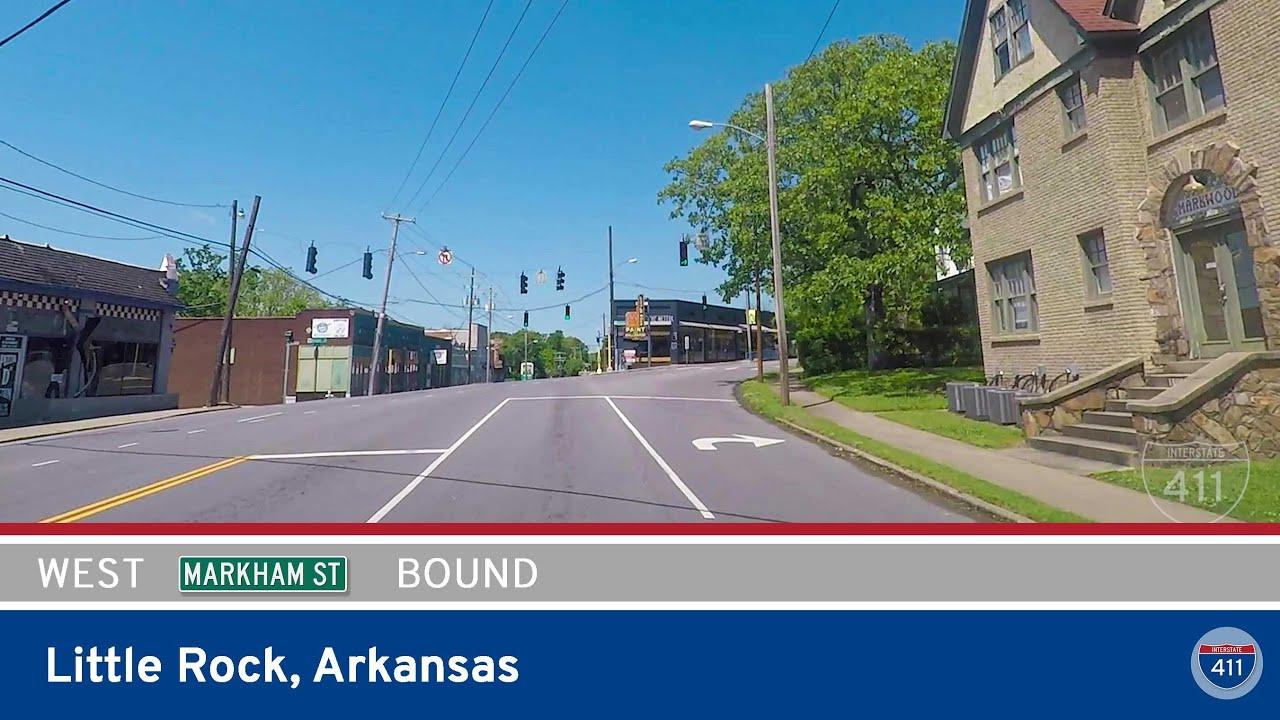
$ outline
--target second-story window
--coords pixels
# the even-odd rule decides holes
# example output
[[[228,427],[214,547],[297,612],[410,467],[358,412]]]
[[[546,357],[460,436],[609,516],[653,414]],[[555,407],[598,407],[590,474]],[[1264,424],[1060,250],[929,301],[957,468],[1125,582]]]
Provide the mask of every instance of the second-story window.
[[[1065,134],[1069,137],[1073,136],[1082,131],[1086,126],[1086,116],[1084,102],[1083,85],[1079,75],[1073,75],[1070,79],[1058,87],[1058,94],[1063,107],[1065,130]]]
[[[1157,134],[1173,130],[1190,121],[1225,106],[1226,102],[1211,25],[1206,13],[1151,50],[1144,59],[1149,77],[1153,101],[1153,114]]]
[[[1026,0],[1011,0],[999,7],[990,16],[991,33],[997,79],[1033,54],[1029,13]]]
[[[992,133],[975,146],[975,152],[981,168],[981,189],[983,201],[990,202],[1014,192],[1022,186],[1022,182],[1015,133],[1013,124],[1009,123]]]

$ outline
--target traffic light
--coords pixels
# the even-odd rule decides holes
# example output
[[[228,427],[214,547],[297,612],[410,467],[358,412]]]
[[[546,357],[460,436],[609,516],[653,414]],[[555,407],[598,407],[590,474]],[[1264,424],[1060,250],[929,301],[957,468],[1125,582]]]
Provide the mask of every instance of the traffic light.
[[[564,320],[568,322],[571,318],[571,312],[570,305],[566,304],[564,308]]]
[[[523,326],[528,329],[529,321],[529,314],[526,310],[523,314]]]
[[[366,279],[373,279],[373,271],[372,267],[373,253],[367,250],[363,256],[363,265],[362,276]]]
[[[528,294],[528,278],[526,274],[522,272],[520,276],[520,294]]]
[[[557,272],[556,285],[556,291],[563,291],[565,287],[565,274],[562,269],[558,268]]]
[[[309,273],[314,274],[318,273],[316,264],[318,252],[314,243],[308,247],[305,270]]]
[[[688,240],[682,239],[679,244],[679,255],[680,267],[688,266]]]
[[[703,294],[701,298],[702,302],[702,308],[704,312],[708,310],[709,307],[706,294]]]

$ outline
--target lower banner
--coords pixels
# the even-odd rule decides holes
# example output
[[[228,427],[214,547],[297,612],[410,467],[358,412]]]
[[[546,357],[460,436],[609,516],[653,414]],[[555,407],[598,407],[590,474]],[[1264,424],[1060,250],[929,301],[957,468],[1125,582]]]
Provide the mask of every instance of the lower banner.
[[[1263,678],[1263,651],[1280,645],[1280,614],[1260,611],[981,610],[959,611],[754,611],[644,610],[346,611],[292,610],[0,611],[0,685],[8,718],[41,716],[210,718],[376,716],[435,717],[900,717],[1195,716],[1226,711],[1243,718],[1280,706],[1279,678]]]

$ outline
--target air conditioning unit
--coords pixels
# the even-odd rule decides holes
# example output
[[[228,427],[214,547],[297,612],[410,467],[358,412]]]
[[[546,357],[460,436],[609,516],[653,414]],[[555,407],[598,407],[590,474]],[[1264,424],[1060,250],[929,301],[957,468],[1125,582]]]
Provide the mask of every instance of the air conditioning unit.
[[[973,382],[964,382],[954,381],[945,383],[945,391],[948,411],[955,413],[963,413],[965,410],[963,388],[977,385]]]
[[[1020,399],[1026,395],[1012,389],[990,388],[986,396],[989,420],[994,423],[1004,425],[1014,425],[1020,423]]]
[[[988,417],[987,400],[987,386],[976,385],[961,387],[961,395],[965,416],[971,419],[984,420]]]

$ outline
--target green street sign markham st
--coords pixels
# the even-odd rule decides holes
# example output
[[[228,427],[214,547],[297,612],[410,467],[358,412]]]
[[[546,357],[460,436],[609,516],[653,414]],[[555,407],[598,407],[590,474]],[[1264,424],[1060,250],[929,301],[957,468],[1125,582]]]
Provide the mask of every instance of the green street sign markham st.
[[[338,593],[347,591],[347,558],[343,556],[252,557],[232,557],[180,556],[179,591],[185,593],[213,592]]]

